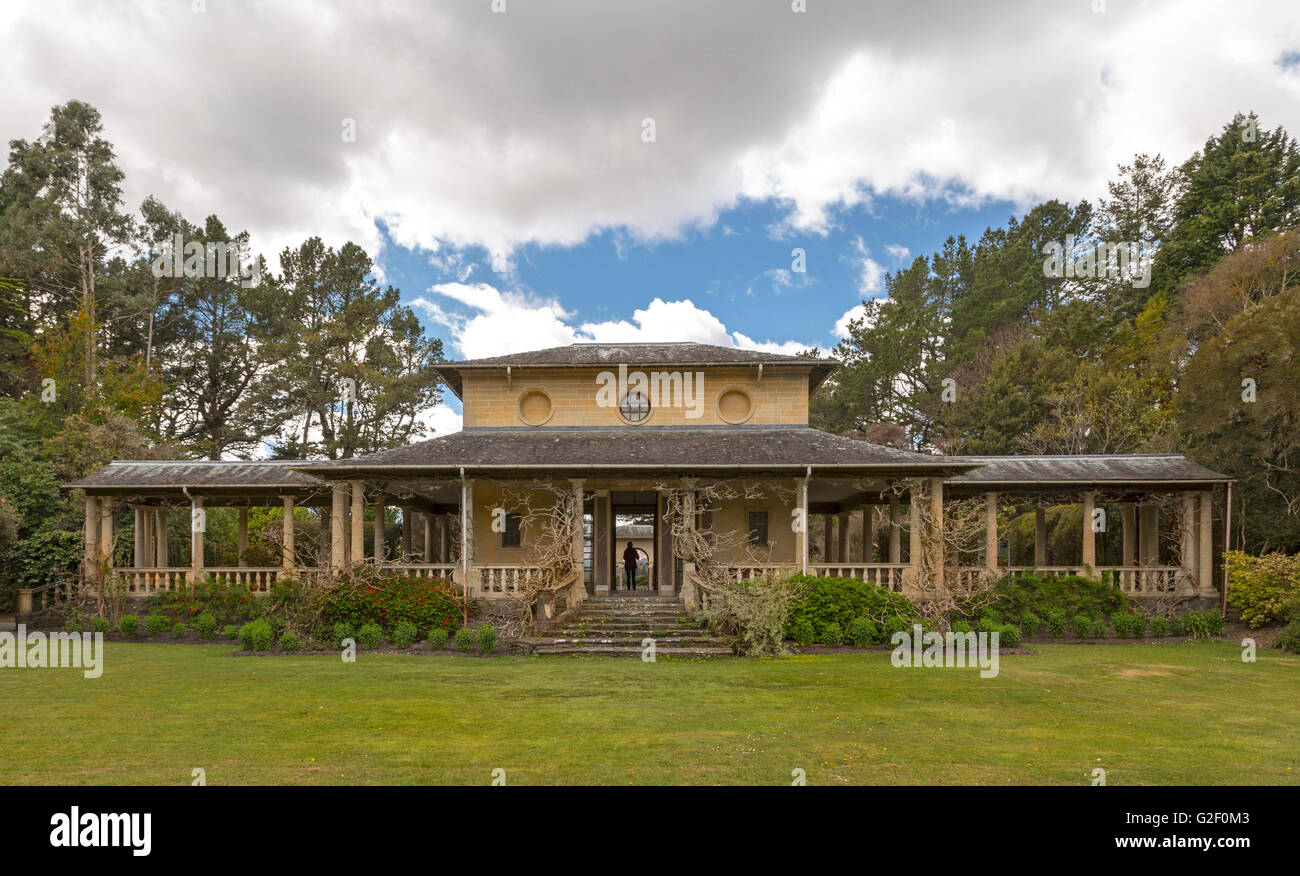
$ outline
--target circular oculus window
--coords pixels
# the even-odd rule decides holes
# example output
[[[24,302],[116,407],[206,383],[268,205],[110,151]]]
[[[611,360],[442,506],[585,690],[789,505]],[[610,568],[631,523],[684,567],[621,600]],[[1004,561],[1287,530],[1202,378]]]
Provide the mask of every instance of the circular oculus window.
[[[645,421],[651,413],[651,408],[649,400],[645,393],[637,390],[626,393],[619,403],[619,412],[628,423],[639,423]]]
[[[537,389],[525,391],[521,396],[518,403],[518,414],[521,421],[530,426],[541,426],[549,420],[553,412],[553,404],[550,397],[544,391]]]
[[[717,404],[719,416],[727,423],[736,424],[742,423],[749,419],[753,412],[753,402],[748,392],[738,388],[731,388],[723,391],[719,396]]]

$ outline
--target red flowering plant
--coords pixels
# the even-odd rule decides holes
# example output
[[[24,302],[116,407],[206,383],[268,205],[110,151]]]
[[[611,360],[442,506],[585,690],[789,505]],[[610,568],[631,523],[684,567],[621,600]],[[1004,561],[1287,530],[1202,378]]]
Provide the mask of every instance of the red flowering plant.
[[[465,601],[450,582],[440,579],[421,578],[391,573],[372,573],[338,588],[333,594],[326,615],[329,622],[346,621],[357,627],[367,622],[375,622],[387,631],[401,621],[408,621],[416,626],[419,635],[423,636],[434,627],[453,629],[459,627],[466,608]],[[473,614],[473,604],[468,607],[469,616]]]

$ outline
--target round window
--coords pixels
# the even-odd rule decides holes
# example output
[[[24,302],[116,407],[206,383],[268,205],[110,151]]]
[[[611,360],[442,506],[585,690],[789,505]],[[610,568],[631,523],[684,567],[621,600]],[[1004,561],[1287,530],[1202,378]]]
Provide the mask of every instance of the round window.
[[[651,409],[649,400],[643,392],[636,390],[626,394],[620,402],[619,408],[621,414],[625,420],[631,423],[637,423],[642,422],[649,417]]]
[[[730,388],[721,393],[718,399],[718,406],[719,416],[726,422],[732,424],[739,424],[748,420],[753,412],[753,402],[748,392],[739,388]]]
[[[535,389],[523,393],[519,399],[518,408],[519,418],[526,424],[532,426],[538,426],[548,422],[553,412],[553,405],[549,396],[543,391]]]

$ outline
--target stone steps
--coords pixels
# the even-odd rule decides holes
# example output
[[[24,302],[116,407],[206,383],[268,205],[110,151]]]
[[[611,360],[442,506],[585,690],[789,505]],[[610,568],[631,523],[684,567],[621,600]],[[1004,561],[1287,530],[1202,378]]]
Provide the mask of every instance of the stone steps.
[[[613,596],[590,597],[562,627],[521,641],[532,654],[581,654],[637,657],[643,654],[642,640],[648,638],[655,640],[655,655],[693,657],[729,656],[733,652],[727,643],[710,635],[687,616],[680,600],[672,597],[650,596]]]
[[[562,644],[537,644],[530,647],[533,654],[584,654],[602,656],[640,657],[644,651],[639,645],[595,644],[581,644],[566,643]],[[704,657],[723,657],[732,655],[731,648],[724,646],[703,646],[685,647],[656,645],[655,656]]]

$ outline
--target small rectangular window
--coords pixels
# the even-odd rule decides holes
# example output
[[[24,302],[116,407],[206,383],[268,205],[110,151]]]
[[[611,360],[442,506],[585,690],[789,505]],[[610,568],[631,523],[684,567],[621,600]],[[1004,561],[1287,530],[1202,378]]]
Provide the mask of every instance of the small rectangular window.
[[[768,545],[768,515],[766,511],[750,511],[748,515],[749,540],[751,545],[764,546]]]
[[[505,519],[505,528],[502,534],[502,547],[521,547],[521,519],[520,515],[514,514],[506,514]]]

